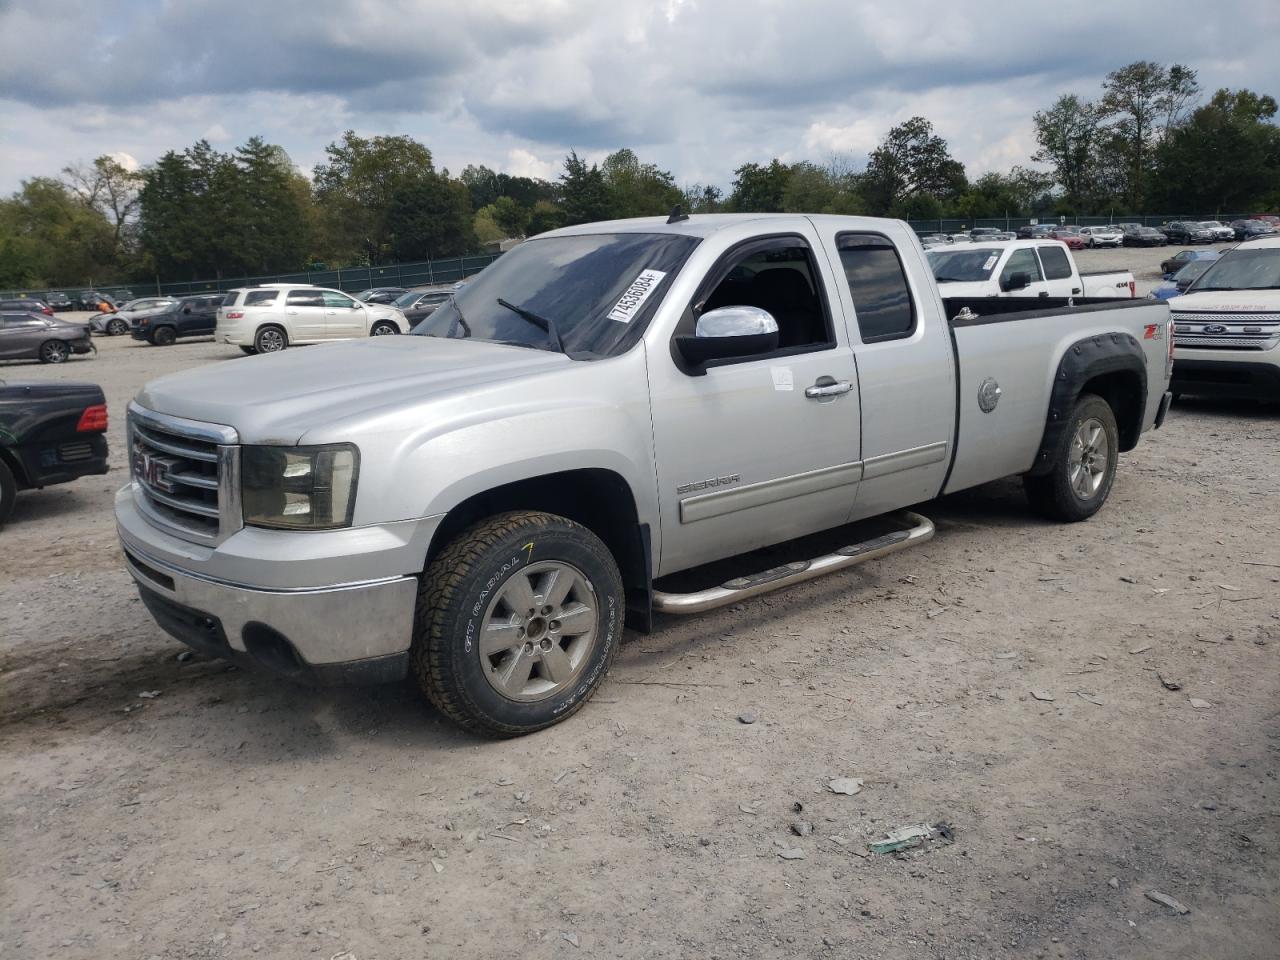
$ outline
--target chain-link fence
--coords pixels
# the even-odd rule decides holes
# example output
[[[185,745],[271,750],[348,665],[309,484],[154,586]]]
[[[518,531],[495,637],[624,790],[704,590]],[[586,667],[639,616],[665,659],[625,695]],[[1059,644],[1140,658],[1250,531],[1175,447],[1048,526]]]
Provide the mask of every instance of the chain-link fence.
[[[0,291],[0,298],[31,297],[42,299],[51,293],[64,293],[75,302],[82,292],[91,290],[113,296],[125,290],[129,296],[181,296],[222,291],[265,283],[290,283],[307,284],[357,293],[372,287],[414,287],[452,283],[476,274],[502,254],[488,253],[477,255],[374,267],[351,267],[333,270],[189,281],[160,282],[109,282],[93,279],[84,284],[40,289],[29,288]]]
[[[932,220],[909,220],[909,225],[919,234],[952,234],[978,228],[994,228],[1005,231],[1015,231],[1020,227],[1035,224],[1082,226],[1105,226],[1126,223],[1134,223],[1154,227],[1174,221],[1198,221],[1216,220],[1225,224],[1240,219],[1248,219],[1248,214],[1225,214],[1221,215],[1181,214],[1141,215],[1116,213],[1108,216],[1067,216],[1063,217],[1047,215],[1037,218],[1023,217],[981,218],[970,220],[962,218],[947,218]]]

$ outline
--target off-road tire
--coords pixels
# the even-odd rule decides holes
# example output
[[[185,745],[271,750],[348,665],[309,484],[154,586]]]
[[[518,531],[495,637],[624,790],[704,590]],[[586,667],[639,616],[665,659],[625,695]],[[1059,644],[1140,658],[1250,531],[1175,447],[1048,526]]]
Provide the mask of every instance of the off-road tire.
[[[106,325],[106,333],[111,336],[120,336],[129,333],[129,324],[124,319],[116,317],[108,321]]]
[[[1092,516],[1104,505],[1114,481],[1118,457],[1118,430],[1113,410],[1105,400],[1094,394],[1081,394],[1058,440],[1052,456],[1052,466],[1046,474],[1024,475],[1024,488],[1032,509],[1046,518],[1064,522],[1080,522]],[[1103,427],[1107,461],[1102,479],[1096,491],[1086,498],[1074,489],[1071,482],[1071,449],[1081,426],[1089,420],[1097,420]]]
[[[15,501],[17,489],[16,480],[6,463],[0,458],[0,527],[4,524],[11,514]]]
[[[624,592],[616,562],[603,542],[586,528],[563,517],[541,512],[502,513],[476,524],[459,535],[428,566],[422,578],[415,614],[411,659],[418,682],[432,703],[458,725],[501,737],[519,736],[543,729],[574,715],[597,689],[611,665],[623,632]],[[545,699],[529,702],[505,698],[486,677],[478,643],[471,643],[485,619],[490,599],[500,594],[508,581],[525,567],[552,559],[573,565],[587,577],[596,596],[595,640],[573,684]]]
[[[153,331],[150,337],[150,341],[153,345],[162,346],[170,346],[174,344],[177,338],[175,329],[170,326],[160,326]]]
[[[52,340],[42,343],[38,351],[38,356],[41,363],[54,364],[66,362],[70,354],[70,350],[65,342],[58,340]]]

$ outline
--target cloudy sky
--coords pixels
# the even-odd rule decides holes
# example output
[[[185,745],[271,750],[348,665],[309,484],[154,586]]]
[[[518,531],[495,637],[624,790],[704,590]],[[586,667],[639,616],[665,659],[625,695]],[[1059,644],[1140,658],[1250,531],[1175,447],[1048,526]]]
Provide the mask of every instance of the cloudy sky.
[[[678,182],[728,184],[743,161],[862,158],[889,126],[916,113],[930,118],[972,175],[1025,162],[1034,147],[1030,116],[1066,90],[1093,97],[1107,71],[1139,58],[1194,66],[1205,89],[1243,86],[1280,96],[1280,2],[1240,0],[1181,8],[1177,0],[1043,3],[814,0],[274,0],[0,0],[0,192],[8,193],[26,177],[55,174],[66,163],[109,152],[145,163],[203,137],[226,151],[256,133],[282,145],[308,171],[342,132],[409,134],[428,144],[439,165],[456,172],[471,162],[517,174],[554,178],[569,147],[595,158],[623,145],[675,172]]]

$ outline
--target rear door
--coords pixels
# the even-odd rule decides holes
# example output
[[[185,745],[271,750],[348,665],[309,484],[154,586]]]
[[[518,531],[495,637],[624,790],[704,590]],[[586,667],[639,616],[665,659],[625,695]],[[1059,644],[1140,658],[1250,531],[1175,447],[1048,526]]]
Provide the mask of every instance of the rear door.
[[[43,322],[25,314],[13,313],[0,315],[0,358],[4,359],[30,357],[36,356],[37,349],[44,338],[47,328]]]
[[[1035,249],[1040,259],[1046,292],[1040,296],[1061,297],[1079,296],[1083,292],[1070,256],[1066,248],[1057,244],[1042,244]]]
[[[341,339],[358,337],[366,335],[368,331],[368,322],[367,307],[348,295],[335,291],[325,290],[321,292],[324,302],[325,312],[324,335],[325,339]]]
[[[284,316],[286,329],[290,342],[313,342],[324,339],[326,327],[325,302],[321,291],[313,288],[289,290],[285,303]]]

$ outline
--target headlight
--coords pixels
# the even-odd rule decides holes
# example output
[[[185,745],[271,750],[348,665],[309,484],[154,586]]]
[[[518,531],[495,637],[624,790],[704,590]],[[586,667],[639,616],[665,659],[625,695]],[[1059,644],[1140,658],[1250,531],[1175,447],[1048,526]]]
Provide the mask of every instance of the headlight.
[[[296,447],[264,446],[243,446],[241,453],[241,486],[244,524],[272,528],[319,530],[350,526],[354,507],[360,454],[353,443]]]

